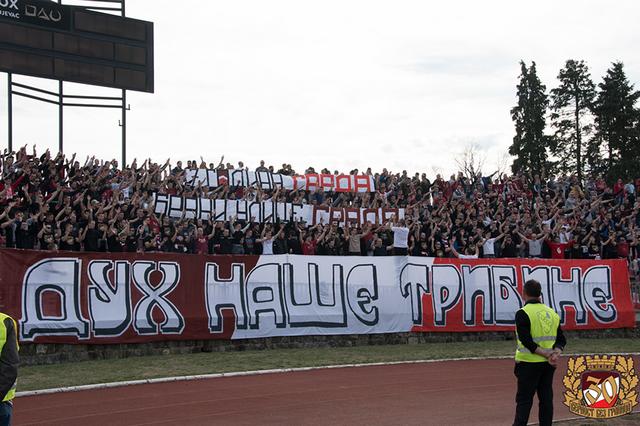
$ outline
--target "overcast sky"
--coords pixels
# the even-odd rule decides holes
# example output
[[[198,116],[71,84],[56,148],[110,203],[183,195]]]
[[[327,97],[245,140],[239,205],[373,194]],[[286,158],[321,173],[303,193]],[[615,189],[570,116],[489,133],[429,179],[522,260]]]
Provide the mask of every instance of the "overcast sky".
[[[637,27],[640,10],[639,1],[447,1],[264,1],[127,0],[127,15],[155,22],[155,94],[128,92],[132,110],[129,114],[128,157],[182,160],[203,158],[216,162],[223,153],[226,161],[242,161],[254,168],[260,159],[278,167],[285,161],[300,170],[310,165],[345,171],[355,168],[388,169],[450,174],[455,171],[455,157],[469,144],[476,144],[487,155],[486,171],[491,172],[505,155],[514,133],[509,111],[514,104],[520,59],[537,61],[540,77],[549,89],[556,85],[556,75],[566,59],[585,59],[597,84],[612,60],[622,60],[632,83],[640,83],[640,32]],[[118,110],[91,110],[66,108],[65,152],[120,159],[120,135]],[[35,142],[41,147],[57,148],[57,107],[15,98],[14,146]],[[6,74],[0,77],[2,140],[6,145]],[[85,86],[66,84],[68,93],[86,93]],[[39,80],[41,86],[53,88],[51,82]],[[92,93],[107,94],[113,91],[100,89]]]

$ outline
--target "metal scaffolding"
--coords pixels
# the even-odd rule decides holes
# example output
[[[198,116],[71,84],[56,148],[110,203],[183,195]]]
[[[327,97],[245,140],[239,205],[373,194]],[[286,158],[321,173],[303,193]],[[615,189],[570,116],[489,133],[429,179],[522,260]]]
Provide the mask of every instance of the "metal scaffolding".
[[[64,90],[64,81],[58,80],[58,92],[46,90],[29,85],[15,82],[12,73],[8,73],[8,145],[9,151],[13,151],[13,95],[51,104],[58,106],[58,146],[59,152],[64,152],[64,107],[106,108],[111,109],[117,108],[121,110],[121,119],[118,124],[121,128],[122,167],[126,167],[127,117],[127,111],[131,109],[126,100],[126,90],[122,88],[120,96],[94,96],[66,94]],[[87,9],[102,12],[116,13],[125,18],[125,0],[70,0],[64,1],[58,0],[58,4],[67,4],[75,6],[81,6]],[[25,90],[35,92],[36,94],[26,93]]]

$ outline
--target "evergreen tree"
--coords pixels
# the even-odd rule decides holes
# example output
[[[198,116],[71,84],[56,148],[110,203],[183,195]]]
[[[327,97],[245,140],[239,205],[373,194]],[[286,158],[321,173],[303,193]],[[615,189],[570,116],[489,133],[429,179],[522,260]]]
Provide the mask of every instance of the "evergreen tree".
[[[551,108],[552,112],[551,119],[556,130],[552,148],[553,154],[559,159],[558,166],[559,171],[565,173],[575,173],[580,181],[582,180],[584,168],[583,159],[588,147],[582,142],[591,135],[593,127],[591,121],[591,110],[595,96],[595,86],[590,77],[588,66],[582,61],[568,60],[558,76],[561,85],[551,91]],[[590,152],[590,163],[596,163],[598,159],[598,153]]]
[[[516,157],[512,165],[512,172],[527,171],[533,174],[542,172],[547,160],[547,148],[549,144],[549,139],[544,133],[546,126],[546,112],[549,102],[545,87],[538,78],[535,61],[528,69],[525,63],[520,61],[521,70],[520,79],[517,89],[518,104],[510,110],[512,119],[515,125],[516,134],[508,153]]]
[[[637,173],[637,166],[640,159],[638,140],[637,125],[640,114],[636,106],[637,101],[640,97],[640,92],[634,90],[633,85],[628,82],[622,62],[615,62],[608,70],[602,81],[598,86],[600,90],[597,97],[594,107],[597,139],[606,147],[607,156],[606,163],[609,178],[614,179],[618,177],[625,178],[635,177]]]

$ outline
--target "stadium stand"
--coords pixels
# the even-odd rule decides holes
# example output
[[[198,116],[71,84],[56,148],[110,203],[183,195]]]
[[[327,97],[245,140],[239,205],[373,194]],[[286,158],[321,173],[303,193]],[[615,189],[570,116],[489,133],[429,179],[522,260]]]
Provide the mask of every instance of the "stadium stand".
[[[581,186],[573,176],[543,179],[538,176],[514,175],[466,177],[461,172],[445,180],[439,175],[431,182],[426,175],[383,172],[372,175],[377,189],[375,193],[354,193],[279,189],[275,191],[225,186],[212,191],[185,185],[185,170],[199,166],[190,160],[185,169],[180,161],[172,169],[168,160],[163,166],[147,160],[139,167],[135,163],[121,171],[116,160],[104,162],[91,157],[82,165],[73,157],[67,159],[61,154],[27,155],[24,147],[20,152],[2,155],[3,178],[0,184],[0,226],[3,246],[26,249],[123,252],[144,251],[214,254],[262,254],[266,232],[273,232],[273,253],[342,255],[356,252],[362,255],[390,255],[394,233],[389,226],[369,224],[351,229],[325,224],[306,226],[301,223],[263,224],[235,220],[215,223],[205,219],[175,218],[153,214],[154,194],[195,196],[213,199],[252,199],[340,207],[388,207],[405,209],[408,253],[417,256],[450,257],[463,254],[482,257],[605,258],[628,258],[633,272],[638,272],[639,204],[636,200],[636,183],[617,182],[611,189],[602,179],[589,179]],[[296,173],[289,164],[276,172],[288,176]],[[234,167],[220,164],[217,169]]]
[[[381,256],[407,252],[414,256],[449,257],[536,257],[562,259],[599,259],[622,258],[628,259],[632,284],[637,295],[640,218],[636,194],[640,181],[626,183],[619,180],[611,187],[601,178],[591,177],[581,184],[574,176],[549,177],[517,175],[464,176],[462,171],[446,180],[438,174],[432,182],[425,174],[392,173],[385,169],[380,173],[365,172],[375,183],[375,192],[359,193],[277,189],[273,191],[225,185],[213,189],[197,185],[188,185],[185,178],[187,169],[232,170],[234,165],[188,161],[185,168],[179,160],[172,168],[170,160],[161,165],[148,160],[138,167],[137,161],[120,171],[117,161],[102,161],[88,156],[83,164],[62,154],[53,155],[48,151],[38,156],[35,145],[30,155],[25,146],[17,152],[2,153],[2,180],[0,184],[0,247],[27,249],[111,252],[165,252],[211,254],[296,254]],[[346,227],[321,222],[314,225],[298,222],[258,223],[232,219],[224,222],[154,214],[154,198],[158,194],[179,195],[212,199],[242,199],[285,202],[333,207],[404,208],[404,221]],[[291,176],[297,174],[289,164],[276,171],[262,162],[256,169]],[[312,167],[304,173],[316,173]],[[236,170],[245,166],[241,161]]]

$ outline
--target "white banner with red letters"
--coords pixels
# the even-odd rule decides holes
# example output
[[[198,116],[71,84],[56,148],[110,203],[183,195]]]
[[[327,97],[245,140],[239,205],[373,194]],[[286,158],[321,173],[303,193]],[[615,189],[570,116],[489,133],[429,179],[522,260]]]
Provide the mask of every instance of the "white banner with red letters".
[[[244,169],[225,169],[221,170],[199,169],[186,169],[185,174],[185,180],[187,184],[194,187],[199,186],[214,188],[225,185],[233,187],[253,187],[265,190],[273,190],[277,188],[292,190],[302,190],[315,191],[319,189],[327,192],[331,191],[338,192],[375,192],[375,184],[373,176],[367,175],[360,175],[308,174],[291,176],[265,171],[251,171]]]
[[[359,208],[345,208],[321,206],[302,204],[267,202],[256,202],[244,200],[216,200],[168,195],[164,194],[155,194],[155,215],[164,215],[174,218],[188,218],[203,219],[224,222],[232,219],[260,223],[291,222],[304,222],[308,225],[335,223],[343,227],[346,222],[353,225],[362,225],[368,222],[379,225],[384,224],[393,218],[404,219],[405,210],[401,208],[377,208],[373,209]]]
[[[280,336],[359,334],[402,332],[449,332],[514,331],[515,311],[523,306],[522,290],[524,282],[534,278],[541,283],[544,302],[558,312],[564,329],[598,329],[635,327],[635,314],[631,301],[626,263],[622,260],[578,261],[528,259],[441,259],[398,256],[391,257],[271,256],[225,256],[181,255],[173,253],[79,253],[0,249],[0,270],[12,272],[0,274],[0,309],[18,321],[20,340],[51,343],[127,343],[166,340],[238,339]]]

